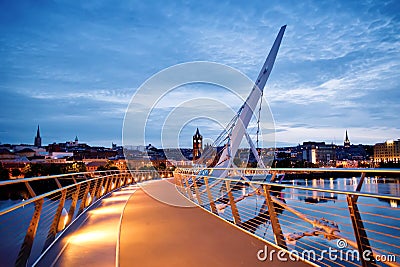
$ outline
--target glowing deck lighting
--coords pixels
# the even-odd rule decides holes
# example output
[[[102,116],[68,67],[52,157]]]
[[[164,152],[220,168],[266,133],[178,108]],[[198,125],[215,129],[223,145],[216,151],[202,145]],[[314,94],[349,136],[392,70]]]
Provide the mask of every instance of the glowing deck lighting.
[[[89,192],[87,195],[87,196],[85,204],[85,206],[89,206],[92,200],[92,198]]]
[[[98,230],[79,233],[72,235],[68,241],[69,243],[82,245],[82,244],[86,243],[86,244],[90,243],[94,243],[95,245],[99,244],[100,241],[105,242],[114,242],[113,239],[113,234],[108,231],[102,229],[98,229]]]
[[[120,196],[116,196],[108,198],[102,200],[102,202],[106,203],[120,201],[127,201],[129,199],[130,195],[125,195],[127,196],[121,195]]]
[[[57,228],[57,232],[58,232],[62,231],[65,227],[68,221],[68,219],[69,217],[67,212],[65,208],[63,208],[61,213]]]
[[[120,214],[122,209],[123,209],[124,205],[125,204],[117,204],[107,207],[103,207],[93,210],[89,211],[89,214],[92,215],[105,215],[116,214]]]
[[[136,188],[134,189],[129,188],[127,189],[121,189],[121,191],[114,192],[113,191],[112,196],[124,195],[129,194],[133,194],[131,193],[135,192]]]

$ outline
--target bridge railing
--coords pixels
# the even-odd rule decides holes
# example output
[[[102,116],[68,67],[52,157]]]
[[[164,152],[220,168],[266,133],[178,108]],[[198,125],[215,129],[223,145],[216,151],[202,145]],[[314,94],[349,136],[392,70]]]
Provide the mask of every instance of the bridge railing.
[[[117,189],[127,185],[157,178],[168,175],[168,173],[159,172],[155,170],[143,171],[123,171],[112,170],[106,171],[87,172],[9,180],[0,182],[0,195],[2,199],[0,209],[0,251],[1,265],[8,266],[24,266],[31,265],[69,225],[93,204],[104,196]]]
[[[400,210],[397,206],[400,201],[400,170],[368,169],[228,169],[228,177],[216,177],[215,173],[220,173],[226,169],[177,169],[174,174],[176,184],[183,195],[205,209],[253,234],[287,251],[323,266],[378,266],[382,265],[399,266],[396,262],[400,262]],[[362,192],[361,186],[370,187],[375,184],[388,182],[392,179],[388,187],[395,195],[386,194]],[[291,180],[289,184],[282,177],[289,172],[296,177],[301,176],[302,180]],[[352,173],[354,177],[339,179],[331,177],[327,179],[328,173],[333,176]],[[341,187],[351,188],[351,190],[336,190],[338,184],[342,183]],[[394,178],[377,178],[377,174]],[[319,174],[323,178],[317,178]]]

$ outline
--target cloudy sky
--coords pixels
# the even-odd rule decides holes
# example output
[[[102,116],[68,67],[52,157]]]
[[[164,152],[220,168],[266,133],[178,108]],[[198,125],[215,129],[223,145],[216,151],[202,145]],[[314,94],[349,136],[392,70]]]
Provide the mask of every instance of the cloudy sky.
[[[275,121],[277,145],[294,144],[309,140],[341,143],[347,128],[352,142],[370,144],[400,137],[400,2],[396,0],[388,1],[318,1],[152,1],[76,1],[70,0],[0,1],[0,143],[32,143],[36,128],[40,124],[44,144],[73,140],[77,134],[80,141],[95,145],[121,144],[122,127],[125,111],[132,96],[142,83],[154,74],[170,66],[190,61],[213,61],[236,68],[255,80],[279,28],[284,24],[288,24],[275,66],[265,90]],[[207,137],[207,129],[201,133]]]

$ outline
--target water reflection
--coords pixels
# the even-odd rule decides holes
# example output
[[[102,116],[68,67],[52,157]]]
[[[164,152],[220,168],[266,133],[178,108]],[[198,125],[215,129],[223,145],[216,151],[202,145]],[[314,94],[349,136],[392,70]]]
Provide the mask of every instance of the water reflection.
[[[355,191],[360,179],[356,177],[352,177],[350,178],[338,178],[320,179],[320,178],[308,180],[309,179],[301,180],[292,180],[284,181],[283,184],[288,184],[308,187],[325,189],[349,191]],[[398,179],[392,178],[366,177],[360,192],[387,195],[400,196],[400,182]],[[337,194],[330,192],[322,192],[307,190],[299,190],[291,188],[284,189],[286,199],[297,199],[309,203],[325,203],[331,201],[335,202],[338,198]],[[397,208],[398,204],[396,200],[379,199],[379,201],[386,202],[388,207]]]

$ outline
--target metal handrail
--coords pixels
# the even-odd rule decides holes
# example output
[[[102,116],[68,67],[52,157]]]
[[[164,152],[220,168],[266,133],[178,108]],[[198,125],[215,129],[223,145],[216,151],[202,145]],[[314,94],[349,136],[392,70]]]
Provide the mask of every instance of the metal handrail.
[[[369,203],[357,202],[359,197],[400,202],[400,196],[363,192],[359,191],[367,173],[380,174],[400,175],[400,169],[344,169],[322,168],[303,168],[299,169],[283,168],[258,169],[254,168],[237,168],[233,169],[217,168],[181,168],[175,170],[174,174],[177,187],[183,195],[203,208],[253,233],[262,225],[268,223],[272,226],[272,240],[264,238],[268,228],[267,225],[263,238],[268,241],[274,243],[283,249],[287,249],[287,242],[294,240],[300,242],[303,250],[310,246],[318,250],[324,244],[313,240],[301,241],[300,239],[310,235],[317,236],[323,236],[329,240],[334,239],[343,239],[351,246],[358,250],[360,256],[368,249],[374,257],[378,257],[385,253],[395,250],[397,257],[400,257],[400,252],[395,244],[399,244],[400,238],[385,231],[389,228],[398,229],[389,223],[375,222],[382,215],[360,210],[357,206],[374,205]],[[273,178],[279,173],[320,173],[322,172],[353,173],[361,175],[359,183],[355,191],[320,188],[276,183]],[[337,205],[329,206],[328,210],[320,211],[313,206],[306,209],[306,202],[292,200],[288,205],[285,200],[285,194],[294,194],[289,192],[283,194],[283,201],[273,194],[278,194],[286,189],[290,190],[300,196],[309,196],[307,192],[322,193],[324,198],[328,195],[337,200]],[[271,174],[271,181],[251,181],[244,176],[258,174]],[[370,216],[365,222],[369,224],[379,225],[383,230],[369,230],[365,228],[361,215]],[[261,196],[264,201],[264,206],[254,209],[254,201],[237,204],[246,199],[257,199]],[[214,170],[223,170],[235,177],[221,177],[213,176]],[[240,196],[234,196],[234,187],[236,187],[236,195],[240,189],[254,191]],[[306,226],[303,224],[311,224],[312,228],[302,234],[296,233]],[[339,225],[335,222],[324,219],[328,213],[330,218],[341,218]],[[364,266],[378,266],[362,258],[360,263]],[[310,218],[300,211],[304,210],[316,210]],[[334,214],[344,209],[348,209],[350,215]],[[399,214],[395,217],[385,216],[385,218],[392,218],[392,223],[399,221]],[[384,264],[391,266],[399,266],[395,263],[388,261]],[[243,222],[242,216],[254,218]],[[293,234],[289,232],[282,233],[283,228],[291,230]],[[389,251],[385,248],[389,244],[393,244]],[[344,222],[342,217],[346,217],[350,224]],[[333,260],[329,265],[338,265]],[[322,218],[317,219],[318,214],[322,214]],[[384,244],[384,247],[375,247],[380,244]],[[209,181],[211,178],[213,182],[210,187]],[[349,229],[353,229],[353,239],[351,233]],[[223,215],[226,208],[228,215]],[[385,238],[380,242],[379,237]],[[218,184],[218,188],[211,186]],[[393,212],[399,212],[396,208]],[[286,213],[281,213],[286,209]],[[278,212],[277,208],[282,210]]]
[[[178,172],[180,171],[195,172],[201,170],[223,170],[242,171],[246,171],[269,172],[275,172],[280,171],[289,173],[292,172],[302,172],[306,173],[311,172],[317,173],[318,172],[331,172],[362,173],[395,173],[400,174],[400,169],[396,168],[218,168],[220,167],[212,168],[203,168],[199,167],[197,168],[179,168],[174,171]]]
[[[6,185],[15,184],[25,182],[30,182],[40,180],[42,181],[57,178],[71,178],[75,176],[85,175],[104,174],[117,174],[123,172],[127,172],[127,170],[107,170],[103,171],[85,172],[74,173],[60,174],[54,175],[40,176],[27,178],[15,179],[10,180],[0,181],[0,187]],[[137,173],[143,173],[154,172],[157,170],[135,170],[132,172]],[[169,172],[167,171],[157,171],[160,173],[165,172]]]
[[[81,185],[95,180],[101,179],[105,177],[109,177],[113,175],[105,175],[107,176],[96,177],[83,181],[79,182],[57,189],[47,192],[38,196],[33,197],[29,199],[6,208],[0,211],[0,216],[8,213],[19,208],[27,205],[36,201],[47,197],[54,194],[77,186],[77,185]],[[21,182],[37,181],[39,179],[31,179],[27,178],[29,179],[21,179],[20,183]],[[55,178],[60,178],[60,176],[56,175],[49,177],[45,176],[42,178],[46,179]],[[10,183],[5,183],[7,184],[0,184],[0,186],[3,185],[7,185]]]

